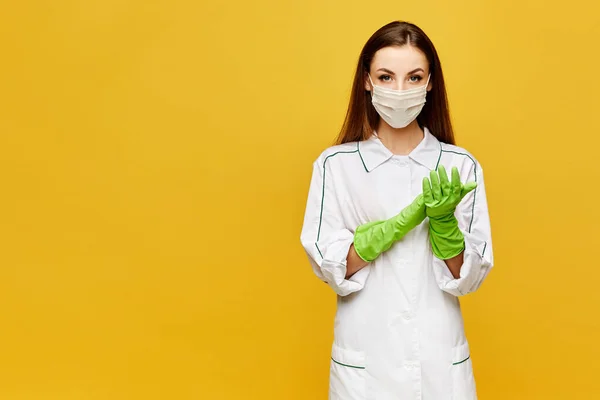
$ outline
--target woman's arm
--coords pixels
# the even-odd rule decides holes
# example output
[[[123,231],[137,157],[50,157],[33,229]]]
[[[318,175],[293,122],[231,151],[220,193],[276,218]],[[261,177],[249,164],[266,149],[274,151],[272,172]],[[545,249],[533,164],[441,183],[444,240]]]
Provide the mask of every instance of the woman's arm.
[[[370,262],[376,259],[381,254],[386,251],[397,241],[401,239],[411,230],[424,221],[425,217],[425,208],[422,195],[418,195],[413,202],[400,211],[400,213],[389,219],[380,221],[376,221],[363,224],[356,228],[354,236],[354,241],[349,249],[346,261],[346,278],[352,275],[363,268]]]
[[[465,248],[463,252],[457,256],[447,260],[442,260],[433,256],[433,271],[439,286],[443,290],[456,296],[462,296],[475,291],[479,288],[493,266],[493,255],[491,233],[485,187],[484,173],[479,163],[476,161],[466,180],[476,180],[477,188],[466,196],[456,209],[456,217],[464,237]]]
[[[342,213],[335,198],[335,192],[331,186],[331,180],[325,181],[326,158],[321,169],[319,160],[313,164],[313,171],[301,237],[301,241],[308,255],[316,275],[333,287],[337,294],[343,296],[362,289],[369,271],[355,275],[389,248],[425,219],[425,208],[422,195],[419,195],[397,215],[389,219],[365,223],[359,226],[352,232],[344,225]]]
[[[339,296],[345,296],[362,289],[369,274],[369,268],[360,271],[355,268],[356,264],[351,260],[351,268],[354,268],[351,279],[347,271],[347,262],[354,239],[354,232],[346,227],[343,221],[342,211],[338,205],[332,185],[332,174],[330,170],[327,175],[329,179],[325,180],[325,168],[329,167],[325,162],[327,158],[326,153],[314,163],[301,237],[301,241],[314,271],[317,277],[328,284]],[[350,258],[354,260],[354,256]]]
[[[457,280],[460,276],[460,271],[464,261],[464,251],[458,255],[450,259],[444,260],[453,277]]]
[[[353,274],[365,267],[368,263],[359,257],[357,253],[354,248],[354,244],[352,244],[349,250],[347,258],[347,266],[346,279],[350,278]]]

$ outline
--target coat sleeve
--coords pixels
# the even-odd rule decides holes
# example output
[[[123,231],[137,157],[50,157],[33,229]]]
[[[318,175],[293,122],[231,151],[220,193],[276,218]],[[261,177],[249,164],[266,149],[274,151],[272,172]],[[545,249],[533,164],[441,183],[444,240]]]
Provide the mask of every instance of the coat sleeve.
[[[323,161],[321,156],[313,165],[313,170],[301,235],[301,243],[307,254],[313,270],[317,277],[328,284],[339,296],[344,296],[362,289],[369,274],[368,266],[360,270],[347,279],[345,277],[347,270],[346,261],[349,249],[353,242],[354,232],[344,225],[343,219],[338,200],[333,189],[334,180],[327,164],[327,157]]]
[[[490,222],[486,196],[483,172],[478,162],[474,160],[473,167],[470,171],[467,181],[475,180],[478,186],[463,199],[456,209],[455,214],[459,224],[459,228],[463,233],[465,241],[464,259],[459,278],[453,277],[445,262],[434,256],[433,267],[435,276],[438,284],[441,289],[455,296],[461,296],[473,292],[479,288],[493,266],[493,255]]]

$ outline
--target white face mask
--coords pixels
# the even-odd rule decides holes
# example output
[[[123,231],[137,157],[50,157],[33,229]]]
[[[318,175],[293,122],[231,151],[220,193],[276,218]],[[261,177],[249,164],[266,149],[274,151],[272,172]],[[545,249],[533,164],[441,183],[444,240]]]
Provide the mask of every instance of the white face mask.
[[[431,74],[428,78],[427,83],[423,86],[406,90],[398,90],[374,85],[369,74],[369,79],[373,88],[372,93],[372,104],[383,120],[387,122],[392,128],[401,128],[405,127],[415,120],[423,108],[426,101],[427,88]]]

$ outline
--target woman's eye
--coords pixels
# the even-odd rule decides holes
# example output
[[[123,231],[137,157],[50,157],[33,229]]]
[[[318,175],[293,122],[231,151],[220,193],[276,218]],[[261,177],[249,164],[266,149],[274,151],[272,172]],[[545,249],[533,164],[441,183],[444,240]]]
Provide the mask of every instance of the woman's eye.
[[[423,78],[420,76],[416,75],[409,77],[410,82],[415,83],[421,81]]]
[[[389,82],[391,79],[392,78],[388,75],[383,75],[379,77],[380,80],[385,82]]]

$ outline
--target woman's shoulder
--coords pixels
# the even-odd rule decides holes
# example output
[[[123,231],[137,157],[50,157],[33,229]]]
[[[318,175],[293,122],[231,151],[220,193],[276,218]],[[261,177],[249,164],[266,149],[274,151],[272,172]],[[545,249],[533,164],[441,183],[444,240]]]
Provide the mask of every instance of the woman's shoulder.
[[[335,145],[325,148],[319,155],[315,161],[322,165],[328,159],[341,154],[358,153],[358,149],[357,142],[348,142],[341,144]]]
[[[441,148],[442,154],[446,153],[447,154],[454,157],[462,157],[470,161],[477,166],[480,166],[479,162],[475,156],[471,152],[464,148],[457,145],[449,144],[444,142],[440,142],[441,144]]]

